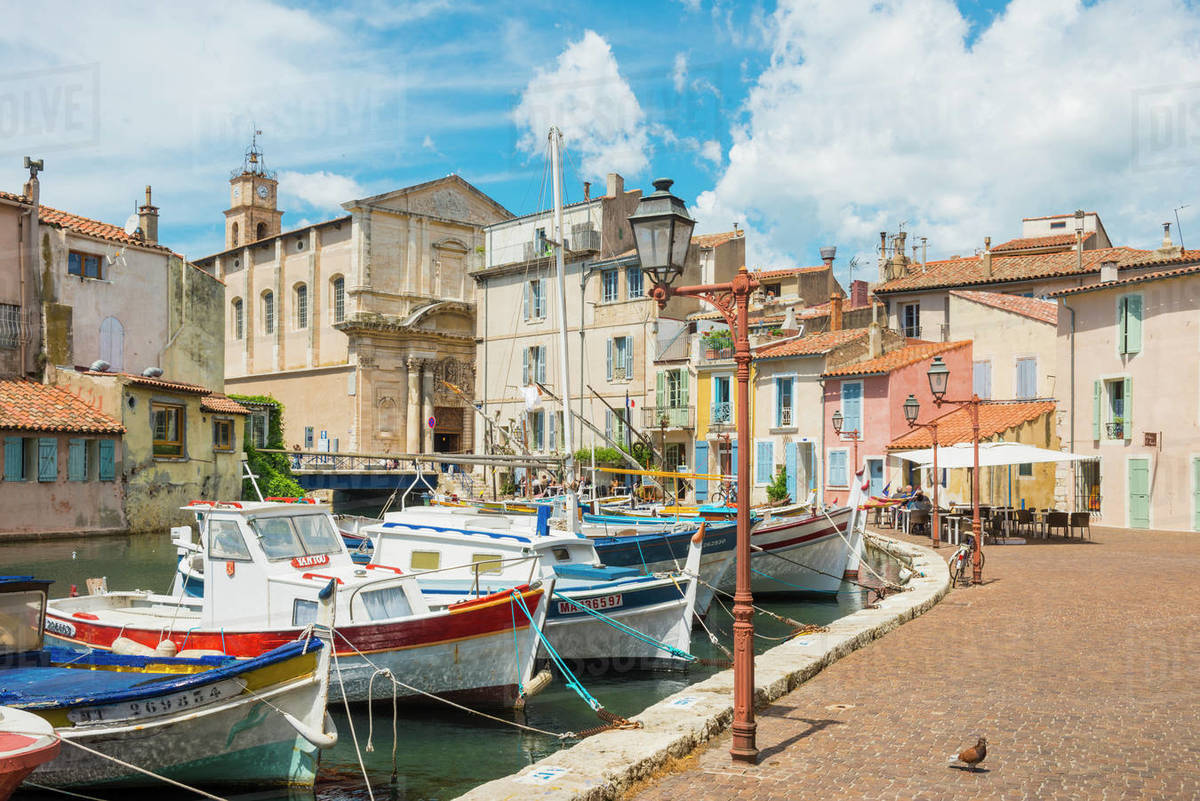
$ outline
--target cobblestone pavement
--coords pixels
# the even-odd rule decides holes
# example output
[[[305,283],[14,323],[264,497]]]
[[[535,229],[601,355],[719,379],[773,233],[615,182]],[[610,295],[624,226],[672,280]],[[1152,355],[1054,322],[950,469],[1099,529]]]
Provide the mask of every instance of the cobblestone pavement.
[[[728,733],[683,763],[685,769],[639,789],[638,799],[925,799],[1200,799],[1200,602],[1195,587],[1200,568],[1200,534],[1096,529],[1091,543],[1055,541],[987,548],[983,587],[956,589],[933,610],[843,659],[758,714],[759,765],[743,766],[730,761]],[[989,739],[989,755],[977,774],[949,767],[950,757],[981,734]]]

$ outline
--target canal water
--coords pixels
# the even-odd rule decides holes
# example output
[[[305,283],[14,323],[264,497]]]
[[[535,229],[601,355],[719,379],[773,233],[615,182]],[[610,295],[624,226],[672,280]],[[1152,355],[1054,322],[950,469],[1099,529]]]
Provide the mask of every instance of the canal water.
[[[451,799],[480,784],[514,772],[569,745],[552,736],[530,732],[448,707],[401,707],[396,720],[395,775],[393,783],[393,716],[390,702],[376,703],[370,716],[365,706],[351,707],[352,723],[361,746],[365,746],[373,715],[373,751],[361,753],[376,799],[427,801]],[[106,575],[110,589],[169,590],[176,556],[167,533],[139,535],[59,538],[33,542],[0,543],[0,572],[53,579],[52,597],[66,596],[74,584],[86,593],[86,578]],[[609,711],[630,718],[653,703],[719,670],[705,665],[683,673],[640,672],[581,674],[582,683]],[[528,701],[526,711],[501,713],[499,717],[550,732],[582,731],[600,724],[594,713],[557,677],[548,688]],[[332,710],[340,735],[338,746],[323,755],[315,797],[319,801],[338,801],[368,798],[345,711],[341,706]],[[807,602],[770,597],[755,599],[758,605],[803,623],[826,624],[862,608],[865,593],[845,583],[836,602]],[[88,796],[109,799],[196,799],[196,795],[166,787],[149,792],[86,790]],[[755,615],[758,653],[778,644],[792,629],[764,615]],[[732,622],[729,614],[714,602],[707,625],[725,647],[732,649]],[[693,633],[693,654],[716,661],[725,657],[700,628]],[[312,793],[270,792],[224,797],[244,799],[313,799]],[[895,579],[895,563],[875,562],[875,568]],[[22,791],[16,799],[62,797]]]

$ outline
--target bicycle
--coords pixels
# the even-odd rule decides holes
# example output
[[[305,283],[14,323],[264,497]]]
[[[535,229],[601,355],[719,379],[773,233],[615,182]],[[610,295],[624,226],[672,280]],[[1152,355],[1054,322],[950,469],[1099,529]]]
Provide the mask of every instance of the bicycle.
[[[972,564],[974,549],[974,535],[968,535],[964,543],[960,544],[949,560],[948,565],[950,570],[951,588],[956,587],[962,581],[967,587],[971,583],[967,578],[967,566]],[[986,555],[981,551],[980,556],[982,569]]]

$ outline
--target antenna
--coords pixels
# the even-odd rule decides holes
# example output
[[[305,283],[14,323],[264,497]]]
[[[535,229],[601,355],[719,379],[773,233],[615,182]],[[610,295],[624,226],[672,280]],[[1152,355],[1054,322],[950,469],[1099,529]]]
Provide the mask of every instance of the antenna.
[[[853,256],[848,263],[848,270],[849,278],[852,284],[854,278],[854,271],[861,263],[858,256]]]
[[[1174,211],[1176,220],[1176,227],[1177,233],[1180,239],[1180,246],[1181,250],[1187,250],[1184,246],[1184,241],[1178,213],[1180,210],[1188,208],[1191,204],[1186,204],[1176,207]]]
[[[136,211],[128,216],[124,224],[123,229],[126,234],[131,236],[135,235],[139,227],[140,221],[139,216]]]

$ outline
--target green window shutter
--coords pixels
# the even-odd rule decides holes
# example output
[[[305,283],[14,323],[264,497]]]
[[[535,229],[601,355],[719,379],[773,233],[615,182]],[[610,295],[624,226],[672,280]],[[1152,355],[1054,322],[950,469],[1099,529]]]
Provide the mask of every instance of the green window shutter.
[[[57,458],[58,444],[55,438],[40,438],[38,442],[38,482],[57,482]]]
[[[664,370],[659,370],[656,375],[656,385],[655,406],[660,409],[669,407],[666,390],[666,374]]]
[[[680,407],[687,408],[689,405],[689,375],[687,370],[683,368],[679,368],[679,387]]]
[[[1141,294],[1126,296],[1126,317],[1125,348],[1124,353],[1135,354],[1140,352],[1142,345],[1143,298]]]
[[[68,480],[73,481],[86,481],[86,443],[84,439],[72,437],[69,441],[68,458]]]
[[[524,348],[522,351],[523,362],[522,367],[522,386],[528,386],[530,382],[530,352],[529,348]]]
[[[1133,435],[1132,405],[1132,379],[1127,376],[1124,380],[1124,424],[1123,426],[1124,438],[1127,441],[1131,440]]]
[[[1093,407],[1092,436],[1095,441],[1101,439],[1102,407],[1103,382],[1100,380],[1094,380]]]
[[[20,437],[7,436],[4,443],[4,481],[24,481],[24,440]]]
[[[100,440],[98,444],[98,472],[100,481],[111,481],[115,479],[115,442],[112,440]]]
[[[626,338],[625,360],[626,380],[630,380],[633,378],[634,364],[633,345],[632,338]]]
[[[613,379],[613,360],[614,342],[611,338],[606,341],[606,377],[610,383]]]

